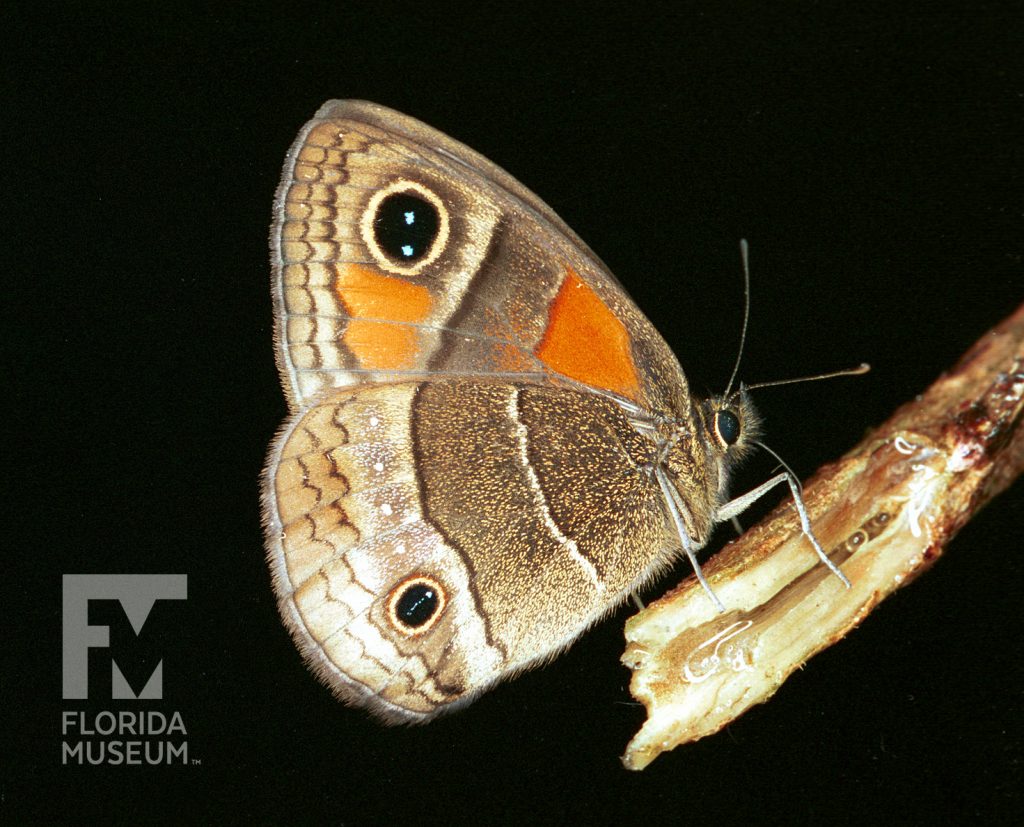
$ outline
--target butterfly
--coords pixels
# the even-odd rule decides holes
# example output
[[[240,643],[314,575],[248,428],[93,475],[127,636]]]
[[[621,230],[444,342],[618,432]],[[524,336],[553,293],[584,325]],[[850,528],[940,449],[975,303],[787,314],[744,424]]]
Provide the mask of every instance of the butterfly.
[[[797,500],[805,533],[824,563],[831,564],[813,535],[792,474],[780,474],[741,498],[728,499],[729,472],[756,440],[759,422],[743,388],[710,399],[694,396],[671,349],[600,260],[546,204],[503,170],[462,144],[407,116],[363,101],[328,101],[303,128],[286,156],[271,232],[276,358],[291,414],[270,449],[262,490],[268,558],[282,618],[310,667],[345,702],[363,706],[387,722],[421,722],[465,704],[502,679],[547,660],[684,553],[716,603],[695,559],[716,523],[733,517],[775,484],[787,481]]]

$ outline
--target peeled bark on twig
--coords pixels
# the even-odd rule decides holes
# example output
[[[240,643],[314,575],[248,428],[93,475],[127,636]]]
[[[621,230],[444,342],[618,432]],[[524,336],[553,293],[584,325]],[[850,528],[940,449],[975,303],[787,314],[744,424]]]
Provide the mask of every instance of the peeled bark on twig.
[[[975,344],[952,370],[940,377],[924,395],[905,405],[843,458],[822,468],[803,489],[817,538],[853,583],[849,590],[821,564],[804,538],[790,500],[713,558],[703,571],[728,610],[719,614],[693,577],[628,621],[623,662],[634,671],[630,692],[647,707],[648,719],[628,746],[622,761],[628,769],[642,769],[662,752],[718,731],[752,706],[767,700],[790,674],[818,652],[840,640],[894,590],[906,584],[936,561],[955,534],[980,508],[1009,485],[1024,470],[1024,305]]]

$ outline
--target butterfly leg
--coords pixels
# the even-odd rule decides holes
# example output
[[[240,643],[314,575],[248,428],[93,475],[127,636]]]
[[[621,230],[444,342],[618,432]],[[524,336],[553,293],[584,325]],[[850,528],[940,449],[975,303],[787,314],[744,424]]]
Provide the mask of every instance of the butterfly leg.
[[[787,472],[782,472],[763,484],[723,505],[716,514],[716,521],[732,519],[778,484],[785,481],[790,488],[801,524],[802,531],[811,543],[819,557],[829,570],[841,580],[847,588],[851,587],[850,581],[830,559],[813,533],[806,507],[801,494],[799,484],[793,475]]]
[[[688,558],[701,585],[719,612],[725,612],[725,607],[711,588],[703,574],[702,570],[696,556],[696,550],[683,521],[676,488],[670,483],[661,466],[655,468],[655,475],[662,491],[664,500],[673,520],[674,526],[682,544],[684,551]]]

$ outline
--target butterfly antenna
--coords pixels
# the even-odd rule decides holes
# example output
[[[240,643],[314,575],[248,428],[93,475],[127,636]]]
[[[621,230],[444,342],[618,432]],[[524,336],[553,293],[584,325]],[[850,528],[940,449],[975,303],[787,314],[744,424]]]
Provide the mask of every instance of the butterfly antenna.
[[[746,239],[740,239],[740,248],[744,277],[744,316],[739,349],[734,367],[725,392],[722,398],[728,398],[738,372],[744,348],[750,312],[750,286],[749,263],[749,249]]]
[[[846,376],[862,375],[870,371],[870,364],[864,363],[856,367],[826,373],[788,379],[757,383],[744,386],[747,391],[762,388],[813,381]]]
[[[796,482],[797,487],[802,493],[803,487],[799,479],[787,463],[777,453],[764,443],[754,439],[751,443],[761,448],[774,457],[779,464],[785,471],[789,473]]]

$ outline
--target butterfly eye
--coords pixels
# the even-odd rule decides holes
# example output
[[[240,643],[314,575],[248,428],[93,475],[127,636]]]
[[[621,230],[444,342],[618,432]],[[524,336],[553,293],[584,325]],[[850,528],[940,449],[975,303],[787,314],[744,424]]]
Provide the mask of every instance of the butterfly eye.
[[[385,197],[378,206],[373,222],[373,233],[378,245],[383,252],[394,260],[405,263],[415,263],[428,254],[440,230],[440,217],[436,207],[416,193],[400,192]]]
[[[410,636],[421,635],[430,629],[442,615],[447,602],[446,592],[441,584],[432,577],[418,575],[404,581],[393,589],[387,601],[388,615],[393,626],[399,631]]]
[[[738,417],[730,410],[722,410],[716,412],[714,422],[715,434],[718,440],[723,447],[728,447],[736,443],[740,435],[740,422]]]

